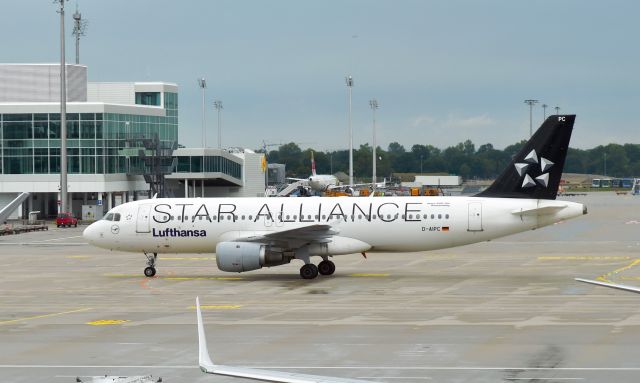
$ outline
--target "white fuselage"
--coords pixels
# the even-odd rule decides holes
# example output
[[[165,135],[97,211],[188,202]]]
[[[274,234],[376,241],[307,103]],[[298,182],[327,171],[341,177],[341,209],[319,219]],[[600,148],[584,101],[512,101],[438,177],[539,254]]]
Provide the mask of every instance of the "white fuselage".
[[[541,227],[582,215],[586,210],[583,204],[564,201],[509,198],[450,197],[382,197],[368,198],[342,197],[284,198],[183,198],[141,200],[123,204],[111,210],[114,215],[119,214],[119,221],[99,220],[85,230],[84,237],[93,245],[106,249],[133,252],[162,253],[214,253],[218,243],[228,241],[240,241],[244,238],[315,225],[330,225],[340,238],[348,238],[364,242],[371,247],[368,251],[401,252],[424,251],[458,246],[492,239]]]
[[[339,183],[338,179],[332,175],[313,175],[309,177],[308,182],[309,186],[315,191],[321,192],[326,190],[330,187],[338,185]]]

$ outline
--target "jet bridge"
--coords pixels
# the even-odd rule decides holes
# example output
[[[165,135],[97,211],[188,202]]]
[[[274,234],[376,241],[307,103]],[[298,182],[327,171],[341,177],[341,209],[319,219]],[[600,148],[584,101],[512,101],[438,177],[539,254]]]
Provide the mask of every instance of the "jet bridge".
[[[3,208],[0,211],[0,223],[5,222],[12,213],[29,197],[30,193],[26,192],[23,192],[16,198]]]

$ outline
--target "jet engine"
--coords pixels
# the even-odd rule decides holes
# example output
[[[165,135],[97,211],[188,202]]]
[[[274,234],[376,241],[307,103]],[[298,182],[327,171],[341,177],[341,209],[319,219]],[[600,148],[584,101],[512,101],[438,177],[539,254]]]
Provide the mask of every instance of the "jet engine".
[[[264,267],[268,267],[280,265],[290,262],[291,258],[279,252],[272,252],[268,247],[262,244],[247,242],[220,242],[216,247],[216,262],[219,269],[223,271],[232,272],[242,272],[254,270]]]

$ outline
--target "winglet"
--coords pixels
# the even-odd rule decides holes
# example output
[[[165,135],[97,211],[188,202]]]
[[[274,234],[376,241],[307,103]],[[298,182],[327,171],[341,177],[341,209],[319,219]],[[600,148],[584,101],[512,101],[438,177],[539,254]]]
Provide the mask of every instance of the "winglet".
[[[205,335],[202,317],[199,301],[199,296],[196,299],[197,322],[198,328],[199,357],[199,365],[202,371],[206,373],[215,368],[214,364],[211,360],[209,354],[207,346],[206,335]]]

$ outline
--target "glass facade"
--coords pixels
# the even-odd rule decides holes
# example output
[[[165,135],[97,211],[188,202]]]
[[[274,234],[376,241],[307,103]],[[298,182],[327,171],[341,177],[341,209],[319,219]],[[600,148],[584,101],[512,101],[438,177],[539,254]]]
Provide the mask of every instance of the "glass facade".
[[[221,156],[178,156],[177,159],[177,167],[176,172],[181,173],[219,172],[223,173],[241,180],[242,178],[242,165],[238,163]]]
[[[129,173],[130,160],[136,160],[139,148],[131,146],[127,140],[132,137],[144,137],[151,138],[157,135],[164,146],[171,147],[178,141],[178,98],[176,93],[164,93],[166,116],[149,116],[130,114],[102,113],[67,113],[67,142],[68,174],[86,174]],[[33,113],[31,114],[0,114],[0,174],[54,174],[60,172],[60,113]]]

